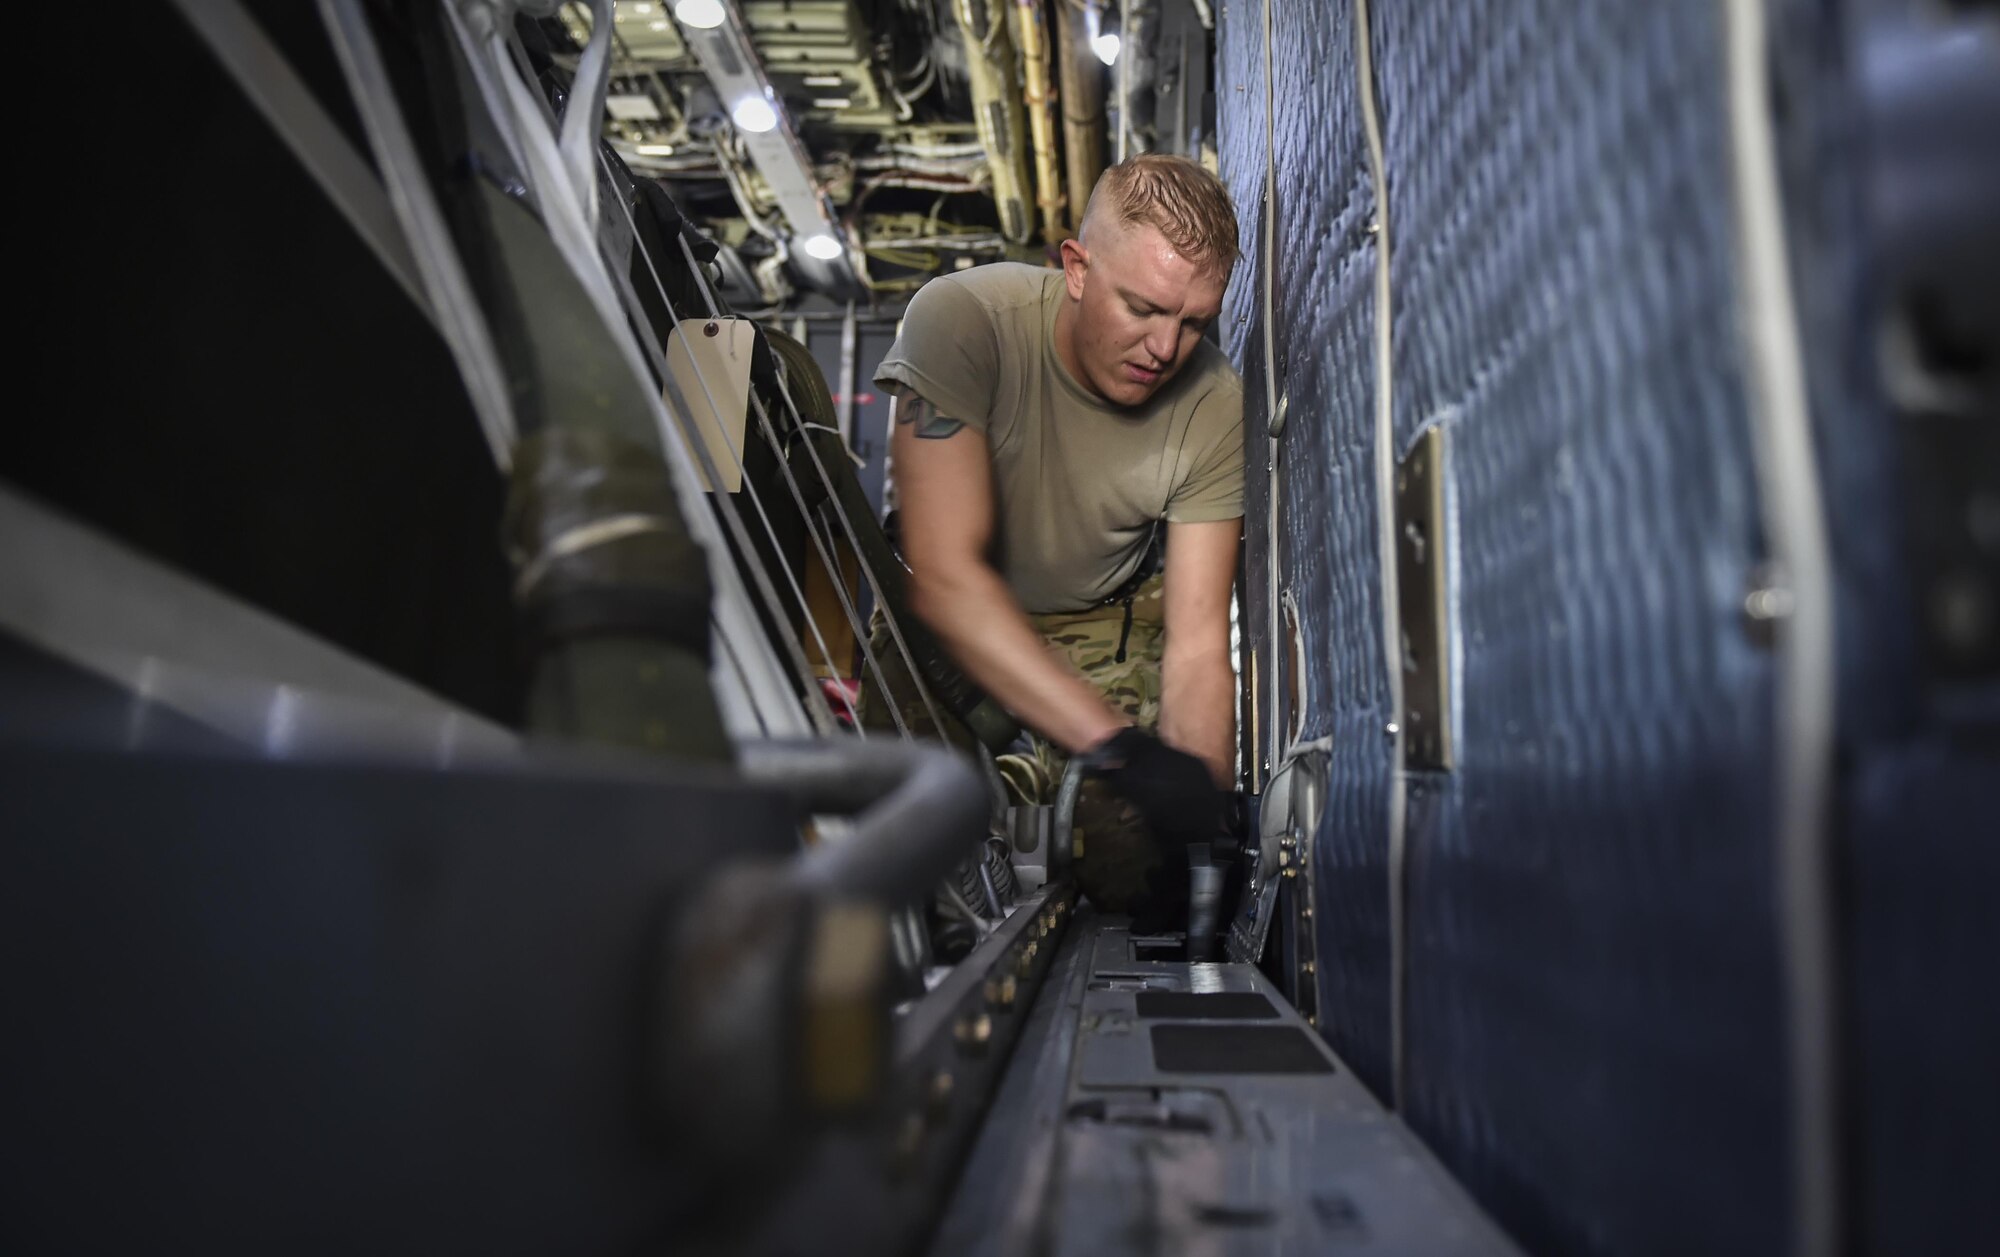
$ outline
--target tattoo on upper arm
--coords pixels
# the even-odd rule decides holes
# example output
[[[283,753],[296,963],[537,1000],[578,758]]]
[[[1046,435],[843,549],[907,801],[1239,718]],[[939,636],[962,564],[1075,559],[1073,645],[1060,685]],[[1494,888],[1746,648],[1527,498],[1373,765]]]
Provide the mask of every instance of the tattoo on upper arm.
[[[954,435],[966,425],[961,421],[944,415],[921,395],[910,393],[899,397],[896,422],[900,425],[914,425],[914,433],[918,438],[941,439]]]

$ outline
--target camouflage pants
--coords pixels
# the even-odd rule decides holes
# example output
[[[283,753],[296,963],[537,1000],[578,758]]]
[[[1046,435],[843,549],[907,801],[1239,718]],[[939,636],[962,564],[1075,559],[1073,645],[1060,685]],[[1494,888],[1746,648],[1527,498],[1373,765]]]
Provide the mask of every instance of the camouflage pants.
[[[1074,612],[1031,615],[1031,624],[1071,667],[1141,729],[1158,731],[1164,627],[1163,578],[1156,576],[1142,584],[1132,597],[1129,629],[1124,602]],[[1098,780],[1085,781],[1073,815],[1073,854],[1078,885],[1102,910],[1133,912],[1147,891],[1147,877],[1159,863],[1158,853],[1136,812]],[[999,770],[1017,804],[1054,804],[1068,758],[1063,750],[1032,734],[1026,747],[997,756]],[[939,734],[884,628],[878,624],[871,638],[898,713],[916,736],[940,739],[971,753],[973,740],[947,715],[948,728]],[[893,722],[874,695],[872,683],[864,687],[862,719],[868,729],[893,729]]]

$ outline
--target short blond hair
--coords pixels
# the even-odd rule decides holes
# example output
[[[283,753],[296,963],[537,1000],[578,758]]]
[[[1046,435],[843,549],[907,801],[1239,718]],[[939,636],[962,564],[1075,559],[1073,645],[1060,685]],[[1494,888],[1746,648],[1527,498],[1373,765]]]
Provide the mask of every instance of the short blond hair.
[[[1194,160],[1170,154],[1140,154],[1105,170],[1090,195],[1083,222],[1086,228],[1096,214],[1111,212],[1123,223],[1152,225],[1182,255],[1197,263],[1210,265],[1227,274],[1239,257],[1238,221],[1227,189],[1219,179]]]

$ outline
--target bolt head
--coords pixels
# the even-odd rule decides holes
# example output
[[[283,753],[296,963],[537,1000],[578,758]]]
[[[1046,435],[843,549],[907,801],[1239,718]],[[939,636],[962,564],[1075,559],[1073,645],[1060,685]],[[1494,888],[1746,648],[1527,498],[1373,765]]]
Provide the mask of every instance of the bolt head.
[[[954,1026],[954,1036],[962,1053],[969,1055],[982,1055],[990,1044],[993,1032],[993,1023],[990,1014],[982,1012],[962,1016]]]
[[[985,984],[985,997],[989,1006],[997,1011],[1008,1011],[1012,1009],[1018,994],[1018,982],[1014,974],[1001,974],[989,978]]]

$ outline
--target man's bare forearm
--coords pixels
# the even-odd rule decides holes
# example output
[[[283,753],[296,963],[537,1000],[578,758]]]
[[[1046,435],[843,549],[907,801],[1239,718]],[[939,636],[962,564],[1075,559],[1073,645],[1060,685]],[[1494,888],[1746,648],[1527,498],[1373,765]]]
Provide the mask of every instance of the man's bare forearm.
[[[1235,678],[1227,651],[1209,650],[1178,656],[1170,650],[1162,664],[1161,735],[1165,741],[1200,758],[1208,767],[1218,786],[1226,788],[1232,783],[1236,741]]]
[[[912,581],[913,607],[971,679],[1030,727],[1073,754],[1093,747],[1129,723],[1056,656],[1031,625],[1002,578],[987,565],[977,564],[942,578]]]
[[[906,513],[905,551],[911,567],[910,590],[913,608],[970,678],[1029,727],[1072,753],[1093,748],[1128,723],[1053,653],[1035,631],[1007,585],[983,556],[991,535],[993,511],[990,465],[982,433],[966,433],[966,423],[942,413],[919,393],[899,392],[892,452],[898,466],[912,469],[903,487]]]

